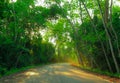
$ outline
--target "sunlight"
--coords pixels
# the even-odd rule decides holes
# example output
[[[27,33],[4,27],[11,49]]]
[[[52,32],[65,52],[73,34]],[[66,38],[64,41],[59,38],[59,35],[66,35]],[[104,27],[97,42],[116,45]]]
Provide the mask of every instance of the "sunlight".
[[[44,5],[44,0],[36,0],[35,6],[44,6],[45,4]]]
[[[8,2],[13,3],[14,3],[18,0],[11,0]]]
[[[62,72],[61,74],[69,76],[72,76],[72,73],[66,72]]]
[[[116,6],[120,6],[120,1],[114,0],[114,5]]]
[[[39,75],[39,73],[33,72],[26,72],[25,75],[30,76],[35,76]]]

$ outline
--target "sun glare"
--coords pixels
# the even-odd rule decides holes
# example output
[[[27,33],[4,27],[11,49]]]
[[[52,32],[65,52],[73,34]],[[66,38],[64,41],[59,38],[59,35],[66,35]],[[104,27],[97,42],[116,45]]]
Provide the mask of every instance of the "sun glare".
[[[39,75],[39,73],[33,72],[27,72],[24,74],[28,76]]]
[[[10,3],[16,2],[18,0],[10,0]]]
[[[120,6],[120,1],[114,0],[114,5],[119,6]]]
[[[36,0],[35,6],[44,6],[45,4],[44,5],[44,0]]]

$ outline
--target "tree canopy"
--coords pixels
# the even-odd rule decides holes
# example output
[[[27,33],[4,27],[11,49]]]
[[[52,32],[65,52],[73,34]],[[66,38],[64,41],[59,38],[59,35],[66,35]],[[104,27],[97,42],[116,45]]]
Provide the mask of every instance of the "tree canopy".
[[[120,0],[43,0],[43,3],[39,0],[1,0],[0,3],[0,75],[4,75],[8,71],[14,68],[18,68],[46,63],[55,62],[65,62],[63,61],[72,62],[76,62],[81,66],[79,67],[94,69],[98,69],[102,71],[107,71],[111,73],[115,73],[120,74],[120,7],[115,4],[116,2],[120,4]]]

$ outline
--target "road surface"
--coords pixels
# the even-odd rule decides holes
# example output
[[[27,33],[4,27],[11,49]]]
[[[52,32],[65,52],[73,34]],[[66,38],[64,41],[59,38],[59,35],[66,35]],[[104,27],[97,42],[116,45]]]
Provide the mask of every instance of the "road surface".
[[[93,75],[89,73],[87,73],[77,68],[70,65],[71,64],[63,63],[56,63],[58,64],[54,64],[43,66],[44,67],[30,69],[23,72],[8,76],[0,79],[0,83],[111,83],[101,78],[96,76],[97,75]]]

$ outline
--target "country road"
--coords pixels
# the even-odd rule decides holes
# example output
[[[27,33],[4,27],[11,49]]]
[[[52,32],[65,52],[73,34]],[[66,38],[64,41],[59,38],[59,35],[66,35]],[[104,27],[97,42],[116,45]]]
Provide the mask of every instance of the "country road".
[[[89,73],[87,73],[83,71],[78,69],[79,68],[74,67],[69,64],[65,63],[56,63],[58,64],[53,64],[44,66],[39,68],[34,68],[27,70],[23,72],[8,76],[0,79],[0,83],[111,83],[107,81],[105,81],[105,80],[101,78],[96,76]]]

